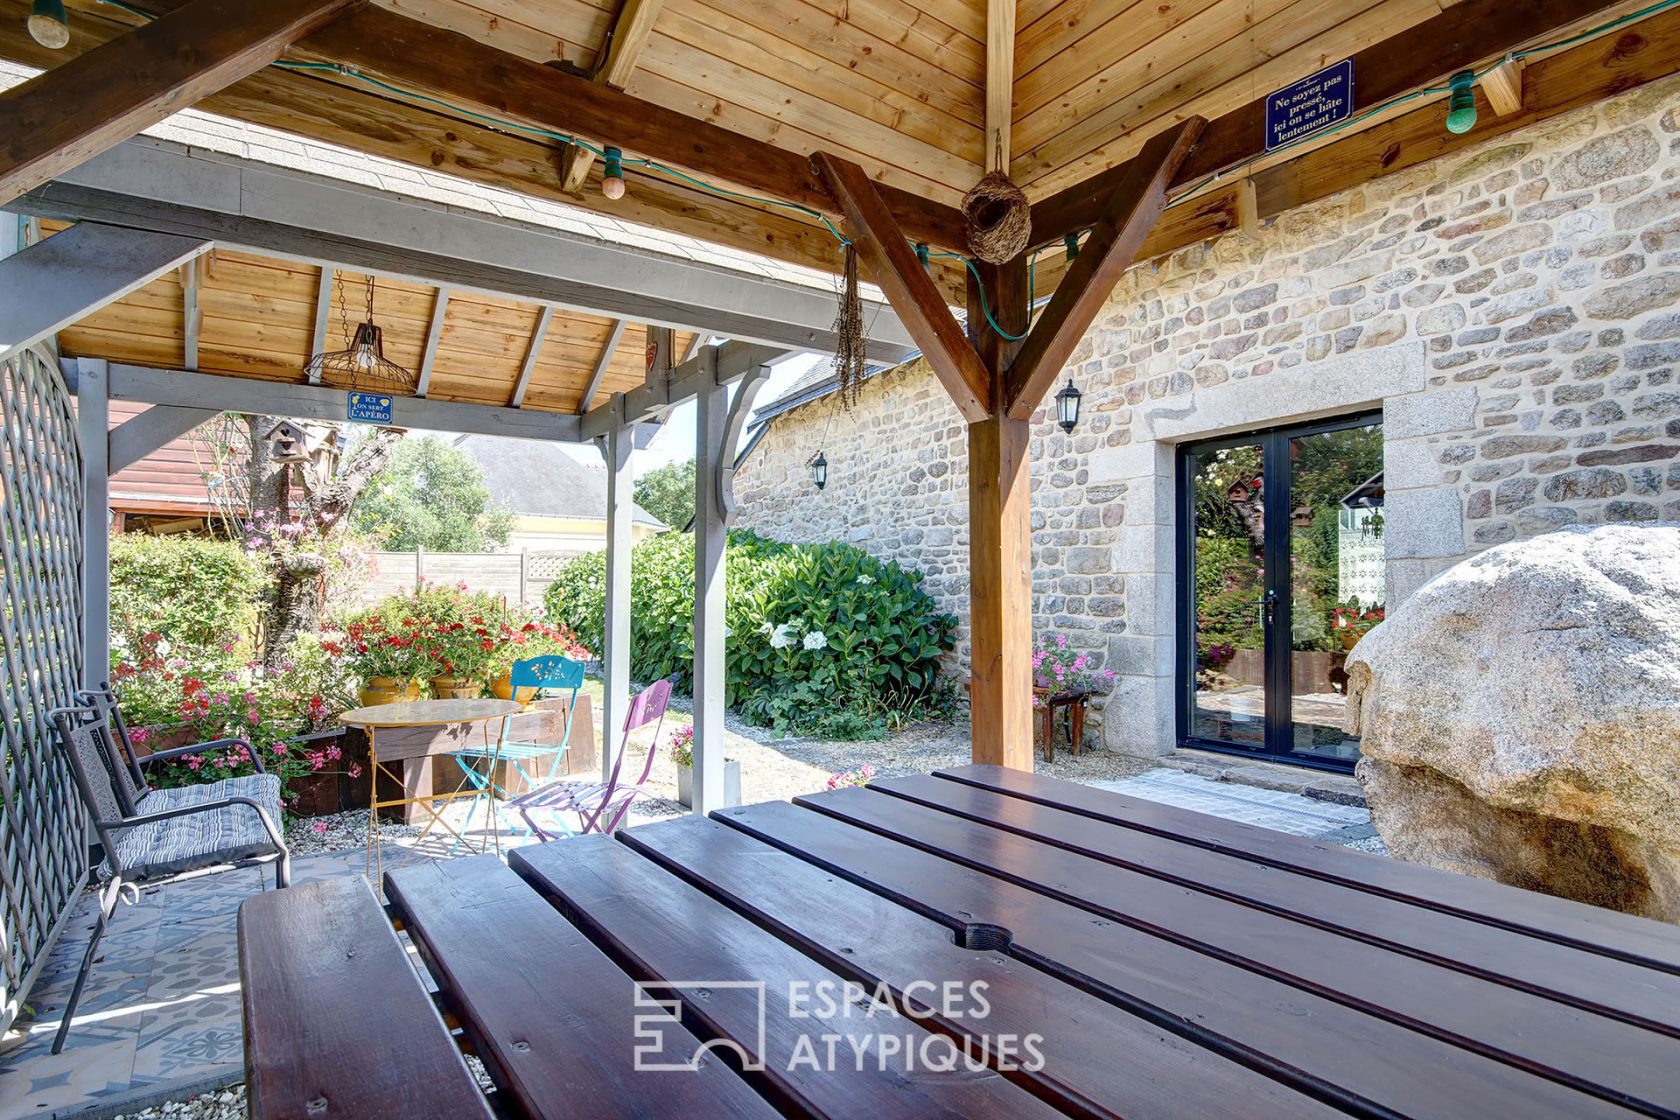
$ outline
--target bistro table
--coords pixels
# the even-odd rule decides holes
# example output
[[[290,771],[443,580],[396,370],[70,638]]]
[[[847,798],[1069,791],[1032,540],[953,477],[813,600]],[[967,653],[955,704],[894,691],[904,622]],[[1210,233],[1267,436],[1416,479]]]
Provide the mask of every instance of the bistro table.
[[[494,699],[437,699],[388,703],[352,709],[338,717],[342,724],[363,728],[368,736],[370,795],[367,841],[367,869],[375,879],[382,871],[382,845],[380,841],[379,810],[416,804],[430,814],[422,835],[437,823],[462,842],[467,842],[432,803],[476,796],[481,792],[475,788],[382,800],[379,796],[380,773],[401,784],[404,779],[381,762],[378,746],[378,730],[419,727],[480,727],[487,746],[490,742],[490,723],[519,713],[524,708],[519,702]],[[405,754],[386,758],[386,762],[415,757]],[[491,758],[492,772],[497,759]]]
[[[325,881],[251,897],[241,908],[239,933],[252,1117],[661,1117],[1056,1117],[1301,1120],[1330,1116],[1561,1119],[1680,1115],[1680,928],[1018,771],[965,767],[518,850],[390,871],[384,878],[388,912],[361,881]],[[393,933],[393,920],[413,942],[437,991],[435,1005]],[[485,1096],[462,1064],[461,1046],[477,1054],[495,1087]]]

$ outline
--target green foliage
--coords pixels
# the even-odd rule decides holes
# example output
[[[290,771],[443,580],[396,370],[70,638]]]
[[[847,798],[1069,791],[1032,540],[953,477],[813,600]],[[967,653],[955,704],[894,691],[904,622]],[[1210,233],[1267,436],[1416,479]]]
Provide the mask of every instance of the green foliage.
[[[790,545],[739,532],[730,536],[727,564],[727,701],[748,718],[782,730],[846,739],[881,735],[889,725],[944,699],[939,688],[939,657],[953,646],[954,617],[939,613],[933,600],[921,587],[922,574],[874,558],[848,544]],[[640,543],[632,553],[631,674],[640,681],[676,674],[682,688],[692,688],[693,536],[672,532]],[[571,562],[548,589],[545,601],[551,618],[570,628],[586,646],[603,649],[605,555],[591,554]]]
[[[687,461],[670,463],[641,475],[635,482],[633,490],[635,503],[673,529],[682,531],[694,515],[696,467],[691,457]]]
[[[257,618],[259,600],[268,576],[263,564],[235,543],[199,537],[132,534],[118,534],[111,539],[111,626],[114,654],[139,650],[149,634],[175,650],[216,650],[229,655],[248,649]]]
[[[489,508],[491,497],[481,468],[468,454],[434,436],[404,439],[397,447],[383,472],[364,492],[354,507],[358,526],[388,551],[413,551],[418,548],[450,552],[483,552],[506,542],[515,517],[510,510]]]

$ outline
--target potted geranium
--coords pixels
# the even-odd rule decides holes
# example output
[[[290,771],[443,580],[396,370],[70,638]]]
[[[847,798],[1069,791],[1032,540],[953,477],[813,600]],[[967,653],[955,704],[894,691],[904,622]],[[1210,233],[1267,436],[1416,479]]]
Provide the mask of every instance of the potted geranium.
[[[1380,604],[1363,610],[1356,598],[1332,610],[1331,625],[1344,651],[1350,651],[1362,637],[1384,619],[1386,613]]]
[[[684,806],[692,808],[692,776],[694,728],[686,724],[677,727],[671,738],[671,754],[677,768],[678,801]],[[724,806],[741,805],[741,790],[740,761],[726,758],[724,765]]]
[[[527,705],[535,698],[537,689],[529,686],[519,688],[517,697],[511,681],[511,669],[516,661],[552,655],[564,656],[576,661],[587,661],[591,655],[566,628],[544,621],[533,611],[516,609],[508,611],[499,624],[496,648],[487,672],[492,693],[499,699],[514,700]]]
[[[346,623],[344,647],[348,662],[362,683],[359,692],[360,703],[365,706],[419,699],[418,676],[429,668],[430,660],[423,646],[417,644],[412,630],[393,630],[385,616],[376,609],[363,613]]]
[[[1035,647],[1032,658],[1035,707],[1042,707],[1048,700],[1100,691],[1112,685],[1115,675],[1112,670],[1096,667],[1091,653],[1069,650],[1066,635],[1059,634],[1045,636]]]

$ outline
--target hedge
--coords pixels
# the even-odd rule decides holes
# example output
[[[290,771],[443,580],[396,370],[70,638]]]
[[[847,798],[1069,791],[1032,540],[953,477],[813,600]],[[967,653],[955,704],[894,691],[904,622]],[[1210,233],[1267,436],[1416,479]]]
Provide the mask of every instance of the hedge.
[[[921,586],[922,574],[875,558],[848,543],[786,544],[743,533],[731,533],[727,547],[727,702],[749,719],[782,729],[852,737],[878,732],[889,721],[915,711],[937,694],[941,655],[952,648],[956,618],[942,612]],[[692,691],[693,535],[668,532],[634,546],[631,565],[631,674],[638,681],[676,675],[680,689]],[[587,647],[602,650],[606,555],[594,552],[565,566],[544,595],[550,618],[569,627]]]
[[[259,600],[268,578],[265,566],[235,543],[198,537],[125,533],[112,537],[110,551],[111,627],[115,646],[138,649],[146,635],[156,633],[177,650],[220,650],[225,645],[248,649],[257,620]]]

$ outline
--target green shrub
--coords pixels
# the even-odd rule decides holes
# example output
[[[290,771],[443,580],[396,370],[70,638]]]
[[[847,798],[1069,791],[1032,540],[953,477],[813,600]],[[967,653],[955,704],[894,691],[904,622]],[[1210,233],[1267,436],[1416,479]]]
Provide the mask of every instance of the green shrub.
[[[156,634],[176,650],[217,650],[229,654],[249,647],[257,619],[259,599],[268,578],[263,564],[235,543],[198,537],[119,534],[111,539],[111,629],[115,648],[138,650],[148,634]]]
[[[955,618],[941,613],[921,586],[922,574],[881,561],[848,544],[790,545],[738,532],[730,537],[727,556],[727,702],[748,718],[783,730],[855,738],[880,733],[886,725],[937,698],[940,656],[952,648]],[[638,681],[676,675],[682,689],[692,690],[693,536],[671,532],[640,543],[631,554],[631,674]],[[602,650],[606,556],[597,552],[568,564],[544,595],[550,618],[570,628],[587,647]]]

